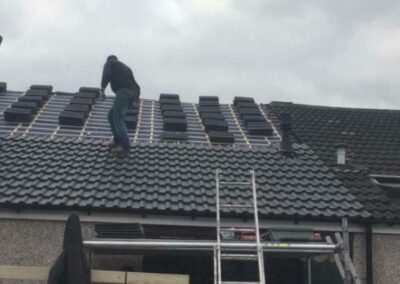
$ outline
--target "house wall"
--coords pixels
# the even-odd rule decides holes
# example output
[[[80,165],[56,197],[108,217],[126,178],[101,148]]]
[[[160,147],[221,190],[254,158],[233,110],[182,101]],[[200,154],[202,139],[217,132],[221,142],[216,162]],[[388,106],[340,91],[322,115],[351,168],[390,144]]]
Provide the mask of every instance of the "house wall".
[[[400,262],[400,235],[392,234],[378,234],[374,233],[372,239],[372,244],[373,250],[372,254],[373,260],[373,272],[374,284],[396,284],[400,283],[400,269],[397,267]],[[365,235],[361,234],[357,234],[354,238],[354,241],[353,245],[354,249],[353,259],[357,270],[361,278],[365,280],[366,274],[365,251]]]
[[[65,222],[53,221],[15,220],[0,219],[0,265],[38,266],[51,266],[61,252],[65,226]],[[110,270],[119,270],[123,267],[138,267],[140,260],[138,257],[128,256],[97,256],[93,258],[92,267],[98,269],[106,268]],[[88,223],[82,223],[82,231],[83,239],[89,239],[95,237],[94,224]],[[0,280],[1,284],[27,283],[31,284],[35,283],[47,283],[40,281]]]
[[[52,264],[61,251],[65,226],[64,222],[22,220],[0,220],[0,265],[15,265],[38,266],[48,266]],[[82,224],[82,234],[84,239],[94,237],[94,226],[89,224]]]
[[[65,224],[65,222],[55,221],[17,220],[0,219],[0,265],[51,266],[61,251]],[[398,263],[400,263],[400,235],[390,234],[378,234],[374,233],[373,239],[374,284],[396,284],[400,283],[400,269],[398,269]],[[134,269],[140,269],[141,263],[141,258],[136,256],[114,256],[95,256],[92,263],[92,268],[103,269],[119,270],[123,267],[134,267]],[[365,249],[365,234],[354,234],[353,243],[353,258],[357,271],[364,282],[366,278]],[[82,233],[84,239],[95,238],[94,223],[82,223]],[[15,280],[0,280],[0,284],[29,283],[42,283],[40,282]]]
[[[354,234],[353,237],[352,245],[353,261],[354,264],[357,272],[362,281],[362,283],[366,283],[366,260],[365,239],[365,234]]]
[[[373,234],[373,261],[374,267],[373,271],[374,275],[374,284],[396,284],[400,283],[400,271],[399,267],[400,259],[400,235],[388,234]]]

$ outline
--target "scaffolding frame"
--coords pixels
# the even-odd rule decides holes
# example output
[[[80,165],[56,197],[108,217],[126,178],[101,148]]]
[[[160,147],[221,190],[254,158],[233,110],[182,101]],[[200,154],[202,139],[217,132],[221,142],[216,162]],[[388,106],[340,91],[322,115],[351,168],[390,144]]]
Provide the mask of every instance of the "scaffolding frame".
[[[333,257],[344,284],[350,283],[361,284],[361,281],[351,260],[350,255],[348,250],[344,250],[344,244],[345,240],[338,231],[335,235],[335,242],[328,236],[325,242],[289,242],[267,241],[261,241],[261,247],[265,255],[281,254],[305,257],[307,265],[307,284],[312,284],[311,269],[311,261],[312,257],[322,255],[328,255]],[[84,245],[89,251],[89,258],[91,261],[93,252],[98,251],[102,252],[106,251],[118,253],[122,251],[127,252],[137,252],[142,253],[148,251],[183,251],[192,253],[201,252],[207,252],[213,254],[217,245],[217,240],[183,240],[161,239],[95,239],[93,240],[85,240]],[[257,247],[254,242],[247,243],[235,241],[221,243],[221,247],[236,252],[249,252],[254,251]],[[345,217],[342,221],[344,226],[348,220]],[[346,266],[348,273],[348,279],[346,279]]]
[[[318,255],[328,255],[333,256],[334,260],[344,284],[362,284],[350,256],[349,230],[347,217],[342,218],[342,233],[335,232],[335,243],[330,236],[326,237],[325,242],[293,242],[271,241],[261,241],[260,237],[257,201],[257,193],[255,175],[254,170],[250,170],[251,181],[246,183],[242,182],[220,182],[220,171],[218,168],[215,173],[216,195],[216,240],[194,240],[140,239],[125,240],[117,239],[89,240],[84,242],[84,246],[89,249],[89,259],[92,260],[92,250],[105,250],[154,251],[164,250],[171,251],[189,251],[193,252],[206,251],[213,253],[214,267],[214,283],[253,283],[268,284],[265,278],[264,263],[264,254],[269,254],[273,253],[302,255],[306,259],[307,269],[307,284],[312,284],[311,257]],[[256,241],[234,240],[221,240],[221,218],[220,214],[221,206],[232,208],[252,208],[254,212],[254,228],[249,229],[255,233]],[[221,276],[221,250],[229,251],[229,253],[241,253],[242,258],[247,255],[256,251],[260,277],[259,282],[242,282],[222,281]],[[252,198],[253,202],[251,206],[238,204],[220,204],[220,184],[231,184],[250,185],[252,188]],[[231,229],[235,231],[241,230],[240,226]]]

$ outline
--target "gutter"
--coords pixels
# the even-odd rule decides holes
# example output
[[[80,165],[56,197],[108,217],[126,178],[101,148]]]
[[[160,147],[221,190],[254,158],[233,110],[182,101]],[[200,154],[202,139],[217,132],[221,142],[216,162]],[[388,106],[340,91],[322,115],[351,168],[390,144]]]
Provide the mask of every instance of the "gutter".
[[[89,215],[76,210],[74,211],[80,215],[81,223],[135,223],[159,225],[193,226],[198,227],[216,227],[216,222],[215,217],[197,217],[194,219],[188,216],[166,215],[148,215],[144,216],[140,214],[129,213],[93,212]],[[0,209],[0,219],[19,220],[54,221],[60,221],[65,222],[72,210],[32,210],[26,209],[16,212],[12,210]],[[260,219],[260,228],[281,227],[299,227],[312,229],[318,231],[323,231],[336,232],[341,231],[341,225],[339,222],[309,221],[294,221],[274,219]],[[243,222],[243,220],[238,218],[226,218],[225,224],[229,227],[241,226],[242,227],[250,227],[253,225],[249,222]],[[364,233],[365,229],[363,225],[356,223],[351,223],[349,227],[350,232]]]

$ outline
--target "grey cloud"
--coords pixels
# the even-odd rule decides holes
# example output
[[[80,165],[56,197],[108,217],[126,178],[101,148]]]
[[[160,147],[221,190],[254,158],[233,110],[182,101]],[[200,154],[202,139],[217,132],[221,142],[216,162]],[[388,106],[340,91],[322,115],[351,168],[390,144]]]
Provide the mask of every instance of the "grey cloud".
[[[107,54],[116,54],[133,67],[136,76],[143,89],[143,97],[156,98],[160,92],[179,92],[185,101],[196,101],[199,94],[217,94],[226,102],[231,101],[234,95],[253,96],[261,103],[273,100],[292,101],[300,103],[348,106],[400,108],[400,101],[396,95],[400,90],[398,80],[400,56],[397,52],[390,52],[392,39],[400,36],[399,4],[395,1],[387,1],[351,0],[345,2],[316,0],[310,1],[283,0],[277,1],[236,0],[206,1],[93,1],[60,1],[40,0],[28,5],[28,1],[0,1],[0,26],[5,39],[0,51],[0,80],[7,80],[11,88],[23,90],[32,83],[51,83],[59,90],[73,91],[82,85],[98,85],[102,66]]]

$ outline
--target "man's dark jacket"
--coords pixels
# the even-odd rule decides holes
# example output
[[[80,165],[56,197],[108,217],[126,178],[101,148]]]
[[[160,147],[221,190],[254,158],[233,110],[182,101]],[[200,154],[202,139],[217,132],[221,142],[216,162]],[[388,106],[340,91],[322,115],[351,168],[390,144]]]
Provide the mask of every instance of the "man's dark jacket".
[[[140,96],[140,87],[135,80],[132,70],[126,65],[118,60],[114,59],[112,60],[108,60],[104,66],[101,85],[101,89],[105,89],[110,81],[111,85],[111,88],[115,94],[120,88],[130,88],[134,90]]]

